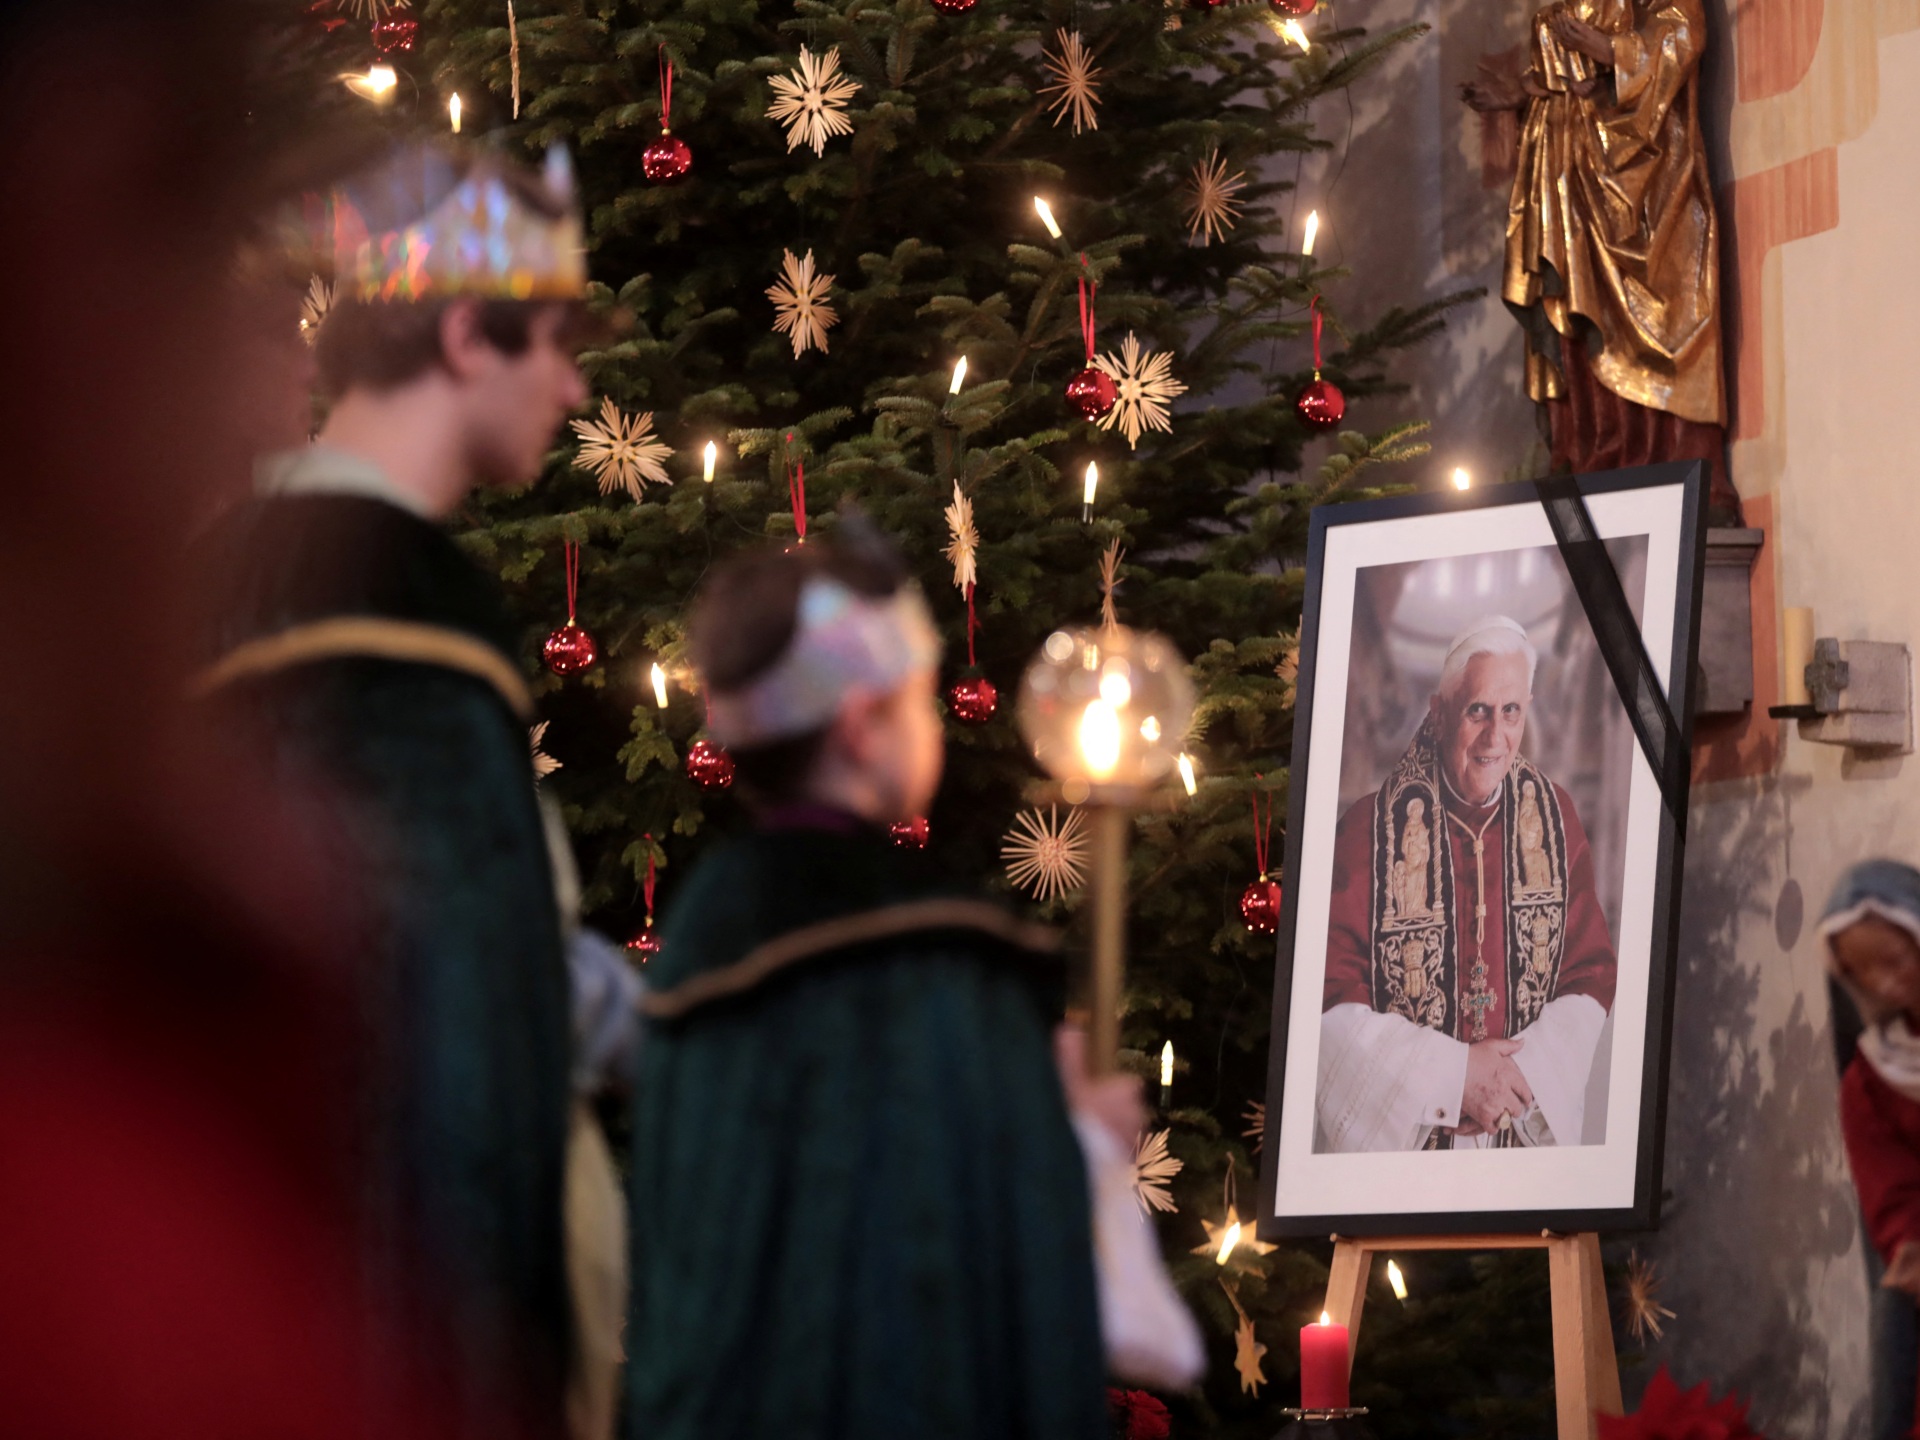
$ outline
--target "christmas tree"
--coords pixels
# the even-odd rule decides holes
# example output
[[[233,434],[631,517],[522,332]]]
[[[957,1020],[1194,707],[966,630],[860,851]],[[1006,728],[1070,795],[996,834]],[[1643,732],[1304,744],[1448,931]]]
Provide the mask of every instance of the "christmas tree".
[[[1368,425],[1369,400],[1392,392],[1391,355],[1433,333],[1452,299],[1409,308],[1382,305],[1311,256],[1292,161],[1326,145],[1311,125],[1316,102],[1358,82],[1424,26],[1369,36],[1298,4],[1080,6],[1072,0],[798,0],[791,10],[738,0],[687,0],[680,5],[427,0],[417,30],[381,57],[396,70],[390,129],[444,130],[457,93],[463,130],[529,159],[566,144],[586,203],[597,304],[631,313],[629,331],[583,361],[596,401],[532,490],[478,502],[464,519],[464,542],[506,584],[526,624],[525,664],[543,679],[544,748],[582,866],[589,920],[623,937],[643,929],[651,868],[665,903],[699,849],[740,821],[737,800],[687,773],[705,712],[682,648],[686,605],[714,559],[737,548],[827,531],[853,501],[907,551],[948,635],[949,682],[985,678],[1001,695],[987,718],[978,686],[951,705],[948,774],[928,842],[951,869],[1012,891],[1002,852],[1040,777],[1012,723],[1012,692],[1027,661],[1054,628],[1098,622],[1108,596],[1121,622],[1165,633],[1194,664],[1197,794],[1135,826],[1126,1060],[1149,1074],[1169,1041],[1177,1064],[1160,1128],[1177,1163],[1157,1225],[1177,1280],[1209,1332],[1213,1365],[1203,1392],[1172,1398],[1175,1433],[1270,1436],[1297,1395],[1295,1328],[1319,1313],[1325,1247],[1241,1245],[1219,1261],[1229,1201],[1251,1222],[1258,1158],[1247,1110],[1264,1092],[1274,942],[1241,916],[1273,815],[1285,816],[1302,555],[1311,507],[1410,483],[1420,425]],[[1376,1416],[1380,1435],[1429,1434],[1445,1415],[1478,1434],[1545,1415],[1539,1367],[1466,1296],[1451,1303],[1445,1336],[1381,1315],[1361,1354],[1381,1353],[1383,1382],[1412,1405]],[[564,680],[541,670],[541,644],[571,610],[598,642],[599,663]],[[1319,369],[1344,399],[1349,423],[1311,474],[1300,473],[1313,432],[1340,417],[1295,404]],[[1096,424],[1062,393],[1092,361],[1116,382],[1117,404]],[[1236,1365],[1246,1327],[1266,1351],[1257,1388]],[[1505,1358],[1463,1363],[1453,1340],[1460,1325]],[[1037,908],[1070,924],[1080,897],[1073,889]],[[1495,1262],[1502,1313],[1525,1278]],[[366,46],[364,19],[326,43]],[[568,542],[578,546],[577,599],[569,600]]]

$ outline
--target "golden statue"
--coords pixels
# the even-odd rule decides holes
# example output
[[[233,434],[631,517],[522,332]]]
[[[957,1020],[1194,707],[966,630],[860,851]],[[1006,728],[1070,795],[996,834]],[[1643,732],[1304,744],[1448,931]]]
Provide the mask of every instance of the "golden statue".
[[[1425,802],[1415,797],[1409,804],[1402,844],[1404,867],[1400,874],[1400,916],[1411,919],[1420,918],[1428,913],[1428,895],[1430,852],[1430,835],[1424,818]]]
[[[1726,480],[1717,223],[1698,111],[1699,69],[1706,42],[1703,0],[1554,0],[1532,16],[1529,67],[1517,82],[1488,72],[1462,88],[1466,103],[1481,112],[1520,112],[1518,166],[1509,205],[1502,296],[1525,328],[1527,393],[1546,407],[1554,468],[1581,472],[1681,458],[1706,460],[1719,509],[1738,502]]]
[[[1523,890],[1530,892],[1550,891],[1554,884],[1552,871],[1545,848],[1545,828],[1534,784],[1529,780],[1523,783],[1517,823],[1523,872]]]

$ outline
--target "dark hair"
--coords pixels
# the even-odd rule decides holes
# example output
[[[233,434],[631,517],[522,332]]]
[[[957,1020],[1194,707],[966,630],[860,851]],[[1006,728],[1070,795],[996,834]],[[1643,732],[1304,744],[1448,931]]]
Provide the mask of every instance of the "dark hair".
[[[705,684],[723,693],[747,686],[778,663],[794,640],[800,591],[810,577],[829,576],[861,595],[881,599],[895,594],[909,577],[899,551],[857,512],[847,512],[832,535],[790,548],[764,548],[738,554],[721,563],[707,578],[694,605],[689,625],[692,656]],[[773,801],[791,799],[802,789],[817,760],[826,733],[825,728],[758,746],[730,750],[741,785],[759,799]]]
[[[441,363],[443,356],[440,328],[443,315],[454,300],[418,303],[336,300],[319,329],[315,344],[319,384],[331,399],[357,388],[383,392],[408,383]],[[524,355],[531,342],[533,317],[544,307],[541,302],[489,300],[478,302],[478,330],[493,347],[510,356]]]

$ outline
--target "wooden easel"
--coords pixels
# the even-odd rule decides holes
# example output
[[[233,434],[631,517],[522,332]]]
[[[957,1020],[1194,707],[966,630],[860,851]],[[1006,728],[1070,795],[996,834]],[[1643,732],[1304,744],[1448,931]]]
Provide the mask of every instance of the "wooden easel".
[[[1408,1238],[1336,1238],[1325,1307],[1332,1321],[1348,1326],[1351,1365],[1375,1254],[1390,1251],[1546,1249],[1549,1259],[1558,1440],[1597,1440],[1596,1412],[1621,1415],[1623,1403],[1597,1234],[1557,1235],[1543,1232],[1538,1235],[1429,1236]]]

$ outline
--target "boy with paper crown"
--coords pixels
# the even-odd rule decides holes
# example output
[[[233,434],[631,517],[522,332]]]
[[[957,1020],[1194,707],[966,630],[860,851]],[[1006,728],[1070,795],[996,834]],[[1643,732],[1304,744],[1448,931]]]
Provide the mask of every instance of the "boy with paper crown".
[[[203,541],[201,561],[214,589],[211,662],[199,681],[240,735],[260,743],[329,868],[330,883],[364,942],[340,960],[362,980],[367,1053],[351,1057],[368,1180],[359,1217],[370,1300],[392,1332],[391,1356],[425,1354],[425,1384],[455,1428],[468,1437],[560,1435],[585,1396],[612,1389],[611,1366],[596,1386],[568,1368],[592,1337],[571,1315],[562,1204],[570,1125],[568,978],[546,834],[528,755],[531,699],[516,660],[518,638],[495,589],[440,525],[477,488],[531,482],[563,418],[587,399],[574,351],[584,332],[586,277],[579,219],[564,154],[555,152],[543,176],[449,146],[411,146],[309,208],[331,239],[336,298],[315,345],[331,412],[313,445],[263,462],[257,496],[221,519]]]
[[[892,1440],[904,1436],[1092,1440],[1106,1435],[1101,1302],[1096,1284],[1088,1183],[1074,1128],[1102,1134],[1125,1238],[1151,1237],[1131,1208],[1131,1144],[1144,1115],[1137,1078],[1087,1079],[1072,1031],[1054,1038],[1063,992],[1055,935],[940,881],[922,856],[890,845],[886,826],[926,812],[943,769],[935,673],[941,649],[924,602],[890,548],[856,515],[823,542],[740,558],[713,574],[691,618],[693,654],[710,696],[713,736],[729,749],[758,826],[708,857],[679,894],[649,979],[630,1190],[635,1257],[629,1409],[634,1440]],[[1198,1333],[1155,1266],[1149,1343],[1135,1351],[1109,1326],[1107,1353],[1140,1377],[1184,1385],[1200,1368]]]

